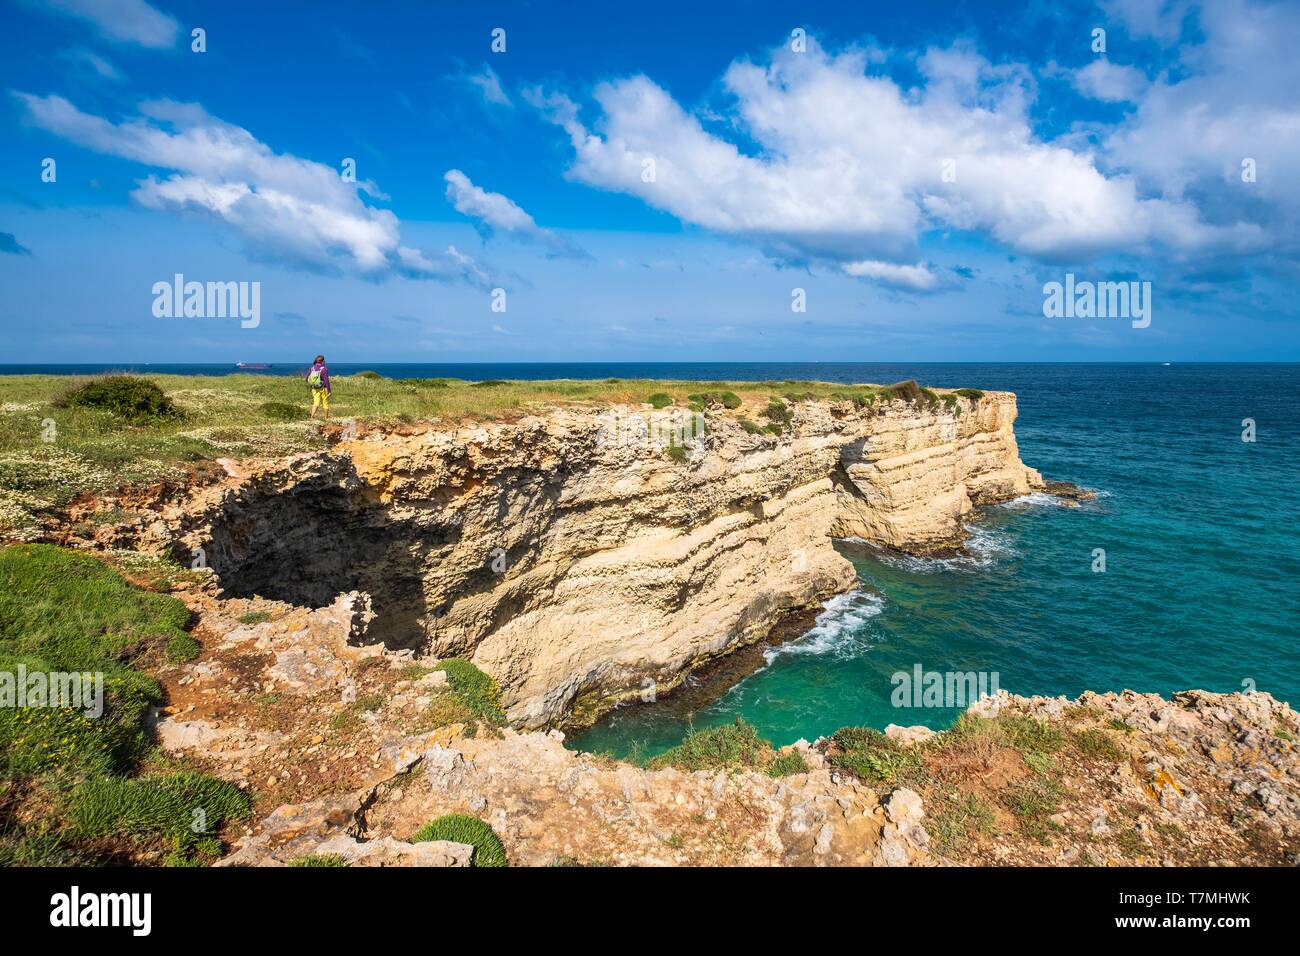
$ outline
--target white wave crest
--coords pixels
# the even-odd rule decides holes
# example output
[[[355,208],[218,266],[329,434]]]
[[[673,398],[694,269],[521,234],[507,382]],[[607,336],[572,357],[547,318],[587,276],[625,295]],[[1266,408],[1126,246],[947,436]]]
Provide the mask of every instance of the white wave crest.
[[[795,640],[766,650],[764,654],[767,665],[784,654],[800,654],[850,656],[860,649],[863,642],[861,632],[867,621],[883,612],[884,597],[872,592],[855,590],[830,598],[808,632]]]

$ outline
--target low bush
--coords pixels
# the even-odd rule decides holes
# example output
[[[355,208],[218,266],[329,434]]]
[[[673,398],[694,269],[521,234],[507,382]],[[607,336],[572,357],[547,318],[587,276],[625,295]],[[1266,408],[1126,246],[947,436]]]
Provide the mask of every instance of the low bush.
[[[653,408],[658,409],[664,408],[670,406],[674,403],[672,397],[665,393],[660,392],[650,395],[647,401]]]
[[[342,856],[335,854],[308,854],[289,861],[288,866],[309,868],[318,867],[344,867],[348,864]]]
[[[915,380],[905,380],[882,388],[880,394],[884,401],[900,400],[910,404],[914,404],[922,399],[922,392]]]
[[[448,687],[455,700],[466,708],[473,717],[486,720],[495,725],[505,724],[505,715],[500,702],[500,688],[495,680],[467,660],[453,658],[439,662],[435,669],[447,673]]]
[[[696,406],[702,409],[714,404],[719,404],[728,409],[740,408],[744,401],[734,391],[726,390],[717,392],[706,392],[689,395],[688,399]]]
[[[973,402],[976,402],[983,397],[985,393],[982,390],[974,388],[960,388],[955,391],[956,395],[969,399]]]
[[[364,370],[355,373],[355,377],[368,380],[381,380],[385,377],[376,371],[370,370]]]
[[[488,824],[475,817],[459,814],[448,814],[427,823],[412,837],[412,842],[447,841],[474,846],[471,862],[474,867],[508,867],[506,851],[500,839]]]
[[[681,743],[648,762],[652,770],[670,766],[686,771],[713,769],[728,767],[758,767],[768,763],[772,753],[772,744],[759,736],[756,729],[741,718],[733,723],[701,731],[692,730]]]
[[[793,420],[793,411],[777,397],[770,397],[768,406],[760,414],[769,420],[768,430],[779,435],[789,428]]]
[[[506,380],[502,380],[491,379],[471,383],[470,387],[477,388],[484,388],[504,386],[511,384]]]
[[[919,770],[921,765],[920,754],[913,748],[904,748],[889,739],[881,732],[871,728],[852,727],[839,730],[831,737],[836,750],[831,759],[833,764],[854,774],[865,781],[894,784],[911,772]]]
[[[671,461],[678,464],[683,464],[687,462],[688,458],[687,450],[682,446],[674,443],[669,445],[665,452],[667,458]]]
[[[775,778],[801,773],[809,772],[810,768],[803,756],[794,750],[778,755],[767,767],[768,775]]]
[[[79,407],[104,409],[124,419],[139,421],[180,417],[179,411],[158,385],[142,377],[127,375],[109,375],[89,381],[66,392],[55,401],[56,407],[68,408]]]

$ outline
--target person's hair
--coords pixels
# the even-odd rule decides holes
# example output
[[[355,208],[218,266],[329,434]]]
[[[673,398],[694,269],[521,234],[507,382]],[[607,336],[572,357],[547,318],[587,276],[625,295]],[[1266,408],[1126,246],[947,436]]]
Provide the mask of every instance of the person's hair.
[[[317,355],[314,361],[314,364],[318,363],[323,364],[325,361],[325,357],[322,355]]]

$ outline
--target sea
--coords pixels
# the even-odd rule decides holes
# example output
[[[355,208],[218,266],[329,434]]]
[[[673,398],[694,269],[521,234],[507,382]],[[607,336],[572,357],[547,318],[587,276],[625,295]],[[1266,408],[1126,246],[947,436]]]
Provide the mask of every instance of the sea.
[[[1196,687],[1221,692],[1260,689],[1300,707],[1300,364],[736,363],[428,364],[336,364],[336,376],[368,367],[390,377],[775,380],[889,383],[913,377],[923,385],[1011,390],[1019,396],[1016,432],[1022,459],[1049,478],[1070,481],[1097,492],[1097,498],[1074,509],[1040,493],[984,509],[971,524],[968,554],[947,558],[913,558],[848,539],[835,545],[857,570],[857,588],[828,600],[807,632],[767,649],[739,682],[622,706],[567,741],[572,747],[619,756],[650,756],[678,743],[687,732],[745,719],[777,746],[828,734],[843,726],[949,725],[967,702],[948,694],[934,701],[911,689],[918,675],[961,676],[974,675],[1011,693],[1076,696],[1085,690],[1169,693]],[[227,365],[114,365],[113,369],[188,375],[237,373]],[[0,366],[0,373],[88,374],[109,369],[95,365]],[[260,374],[300,374],[305,364],[273,368]]]

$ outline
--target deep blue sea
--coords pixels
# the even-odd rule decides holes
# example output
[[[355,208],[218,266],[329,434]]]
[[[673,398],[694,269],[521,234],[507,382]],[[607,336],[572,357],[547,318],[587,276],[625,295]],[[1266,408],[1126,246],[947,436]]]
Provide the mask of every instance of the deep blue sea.
[[[997,672],[999,686],[1021,694],[1064,694],[1129,688],[1165,694],[1190,687],[1229,692],[1253,686],[1300,706],[1300,364],[882,364],[604,363],[563,365],[331,365],[336,375],[370,367],[390,376],[455,376],[465,378],[654,377],[700,379],[809,379],[882,383],[912,378],[928,385],[1012,390],[1020,400],[1016,432],[1023,460],[1052,478],[1069,480],[1101,492],[1096,501],[1072,510],[1040,497],[986,509],[975,529],[969,558],[919,560],[847,543],[839,545],[858,570],[859,590],[831,600],[811,633],[768,652],[766,665],[705,706],[675,705],[671,695],[654,704],[625,706],[570,742],[591,750],[656,752],[679,741],[689,727],[702,728],[744,717],[777,745],[824,735],[844,725],[948,724],[954,709],[893,707],[891,674],[911,670]],[[228,366],[151,366],[138,370],[200,375],[232,371]],[[100,372],[89,366],[0,366],[0,372]],[[1255,442],[1242,441],[1244,418],[1255,421]],[[1105,550],[1106,571],[1094,572],[1094,548]],[[297,365],[271,371],[296,374]]]

